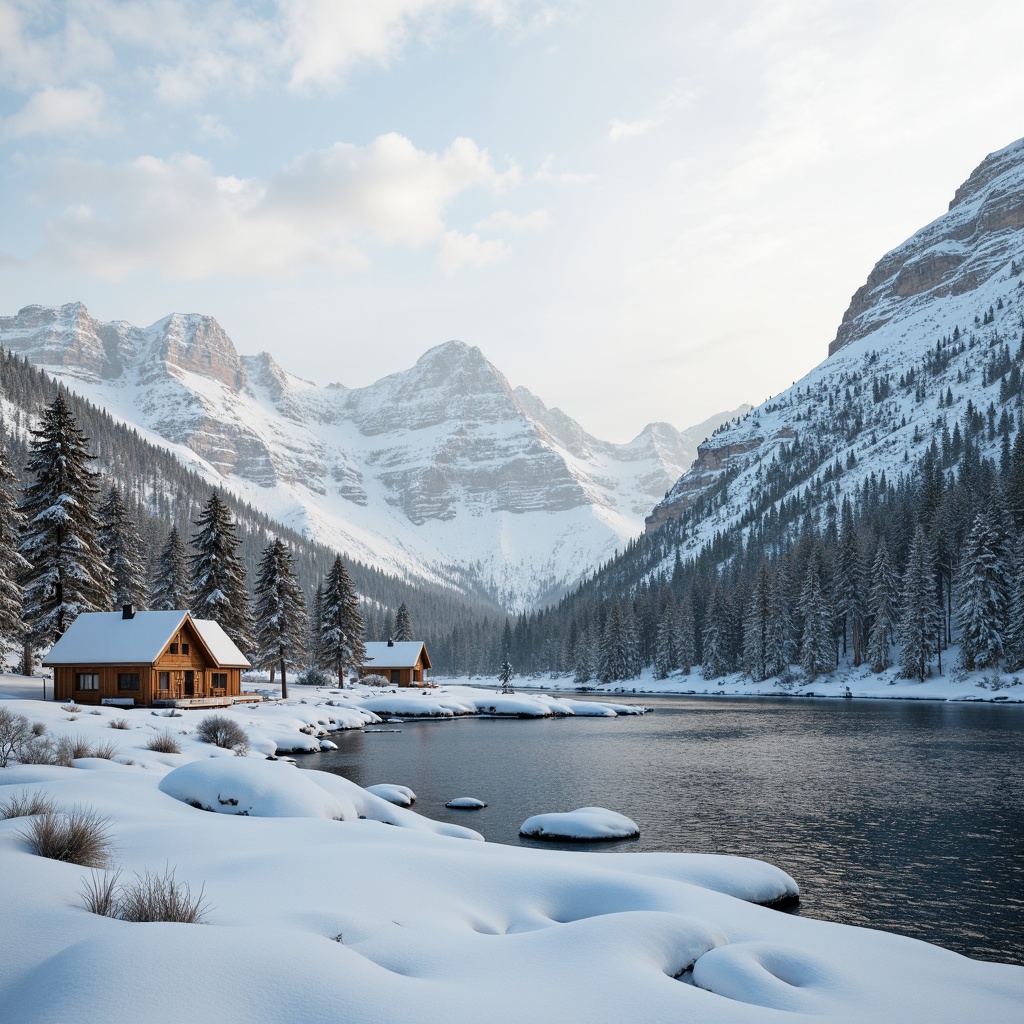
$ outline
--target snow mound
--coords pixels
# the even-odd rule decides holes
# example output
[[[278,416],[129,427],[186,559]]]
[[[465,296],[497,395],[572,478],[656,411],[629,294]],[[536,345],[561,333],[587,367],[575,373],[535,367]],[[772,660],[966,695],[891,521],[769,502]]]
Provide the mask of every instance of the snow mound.
[[[394,784],[379,784],[366,787],[367,792],[375,795],[392,804],[402,807],[410,807],[416,799],[416,795],[410,787]]]
[[[605,808],[595,807],[585,807],[569,812],[538,814],[529,818],[520,826],[520,835],[541,839],[583,841],[596,841],[638,837],[640,830],[636,823],[623,815]]]
[[[484,808],[488,806],[487,802],[471,797],[458,797],[446,802],[445,807],[453,809],[469,809],[471,810]]]

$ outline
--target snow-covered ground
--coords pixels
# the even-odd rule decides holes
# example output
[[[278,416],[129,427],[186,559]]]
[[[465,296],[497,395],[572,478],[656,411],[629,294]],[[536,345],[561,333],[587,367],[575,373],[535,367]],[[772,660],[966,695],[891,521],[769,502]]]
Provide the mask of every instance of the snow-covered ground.
[[[82,905],[89,869],[33,855],[21,834],[31,819],[0,820],[0,936],[0,1021],[22,1024],[212,1021],[328,1020],[341,1022],[610,1021],[776,1022],[808,1013],[843,1021],[1017,1022],[1024,1000],[1024,968],[979,962],[910,938],[796,917],[758,906],[796,892],[794,880],[769,864],[740,858],[679,853],[595,855],[508,847],[480,842],[472,829],[432,822],[334,775],[265,759],[269,743],[372,717],[336,695],[302,696],[229,712],[249,733],[252,752],[245,758],[199,741],[194,732],[204,711],[174,716],[110,708],[76,710],[31,697],[30,682],[0,676],[0,691],[21,691],[0,705],[44,724],[47,736],[74,735],[89,745],[112,740],[112,757],[79,759],[73,767],[19,765],[0,770],[0,804],[19,794],[40,794],[61,809],[88,808],[105,817],[122,881],[170,869],[208,902],[205,924],[137,923],[94,915]],[[151,751],[147,742],[168,732],[182,747],[178,754]],[[381,780],[415,788],[417,779]],[[551,703],[547,695],[514,695]]]

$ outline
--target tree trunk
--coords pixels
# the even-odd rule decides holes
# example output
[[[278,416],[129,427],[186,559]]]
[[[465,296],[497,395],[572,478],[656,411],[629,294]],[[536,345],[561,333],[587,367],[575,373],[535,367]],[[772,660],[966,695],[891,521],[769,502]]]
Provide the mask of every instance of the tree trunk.
[[[287,688],[286,667],[285,660],[282,658],[280,662],[281,680],[281,693],[282,699],[287,699],[288,695]]]

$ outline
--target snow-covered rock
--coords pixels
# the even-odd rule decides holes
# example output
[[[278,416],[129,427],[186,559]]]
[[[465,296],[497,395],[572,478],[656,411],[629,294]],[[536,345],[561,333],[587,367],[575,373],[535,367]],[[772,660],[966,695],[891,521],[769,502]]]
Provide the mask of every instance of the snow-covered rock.
[[[601,807],[583,807],[570,812],[545,813],[531,816],[520,827],[520,835],[539,839],[581,841],[601,841],[637,837],[640,832],[639,827],[634,821],[619,813]]]
[[[452,809],[457,809],[476,810],[485,808],[489,805],[480,799],[472,797],[457,797],[446,802],[445,807]]]
[[[365,787],[368,792],[400,807],[409,807],[416,801],[416,795],[411,788],[402,785],[392,784],[378,784]]]

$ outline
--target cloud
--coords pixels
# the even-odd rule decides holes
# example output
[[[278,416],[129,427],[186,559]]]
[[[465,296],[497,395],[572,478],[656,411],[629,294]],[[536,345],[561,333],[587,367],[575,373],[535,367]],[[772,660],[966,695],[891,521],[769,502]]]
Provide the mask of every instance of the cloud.
[[[8,138],[19,138],[31,135],[45,135],[79,133],[96,134],[104,132],[108,126],[104,117],[104,94],[92,84],[81,88],[50,87],[34,94],[21,111],[7,118],[3,125],[3,135]]]
[[[230,128],[223,124],[216,115],[210,114],[198,115],[196,136],[200,139],[222,142],[228,142],[233,141],[234,135]]]
[[[499,193],[519,183],[518,168],[498,172],[487,152],[468,139],[458,138],[441,154],[419,150],[407,138],[391,133],[361,147],[344,142],[306,155],[266,179],[216,175],[207,159],[185,154],[166,160],[148,156],[123,164],[75,161],[61,163],[39,198],[64,205],[46,224],[45,254],[51,259],[117,281],[139,270],[154,269],[170,277],[194,279],[220,273],[240,275],[324,266],[344,271],[369,266],[366,248],[383,244],[417,248],[437,241],[441,246],[438,264],[446,273],[464,264],[486,262],[502,254],[504,246],[449,231],[443,217],[450,202],[461,193],[476,187]]]
[[[640,136],[648,133],[660,123],[657,119],[646,118],[630,122],[625,122],[618,119],[613,119],[608,135],[608,139],[613,142],[619,141],[625,138]]]
[[[540,230],[546,228],[549,223],[548,212],[542,208],[527,214],[519,214],[506,210],[498,211],[476,222],[473,227],[482,231],[510,231],[517,232],[527,230]]]
[[[574,185],[589,183],[597,180],[597,175],[588,173],[557,172],[553,170],[555,159],[553,155],[549,154],[543,160],[540,167],[533,177],[534,182]]]
[[[465,266],[483,266],[505,257],[510,251],[506,244],[498,239],[482,240],[476,233],[462,234],[456,231],[446,231],[435,261],[444,274],[453,274]]]

